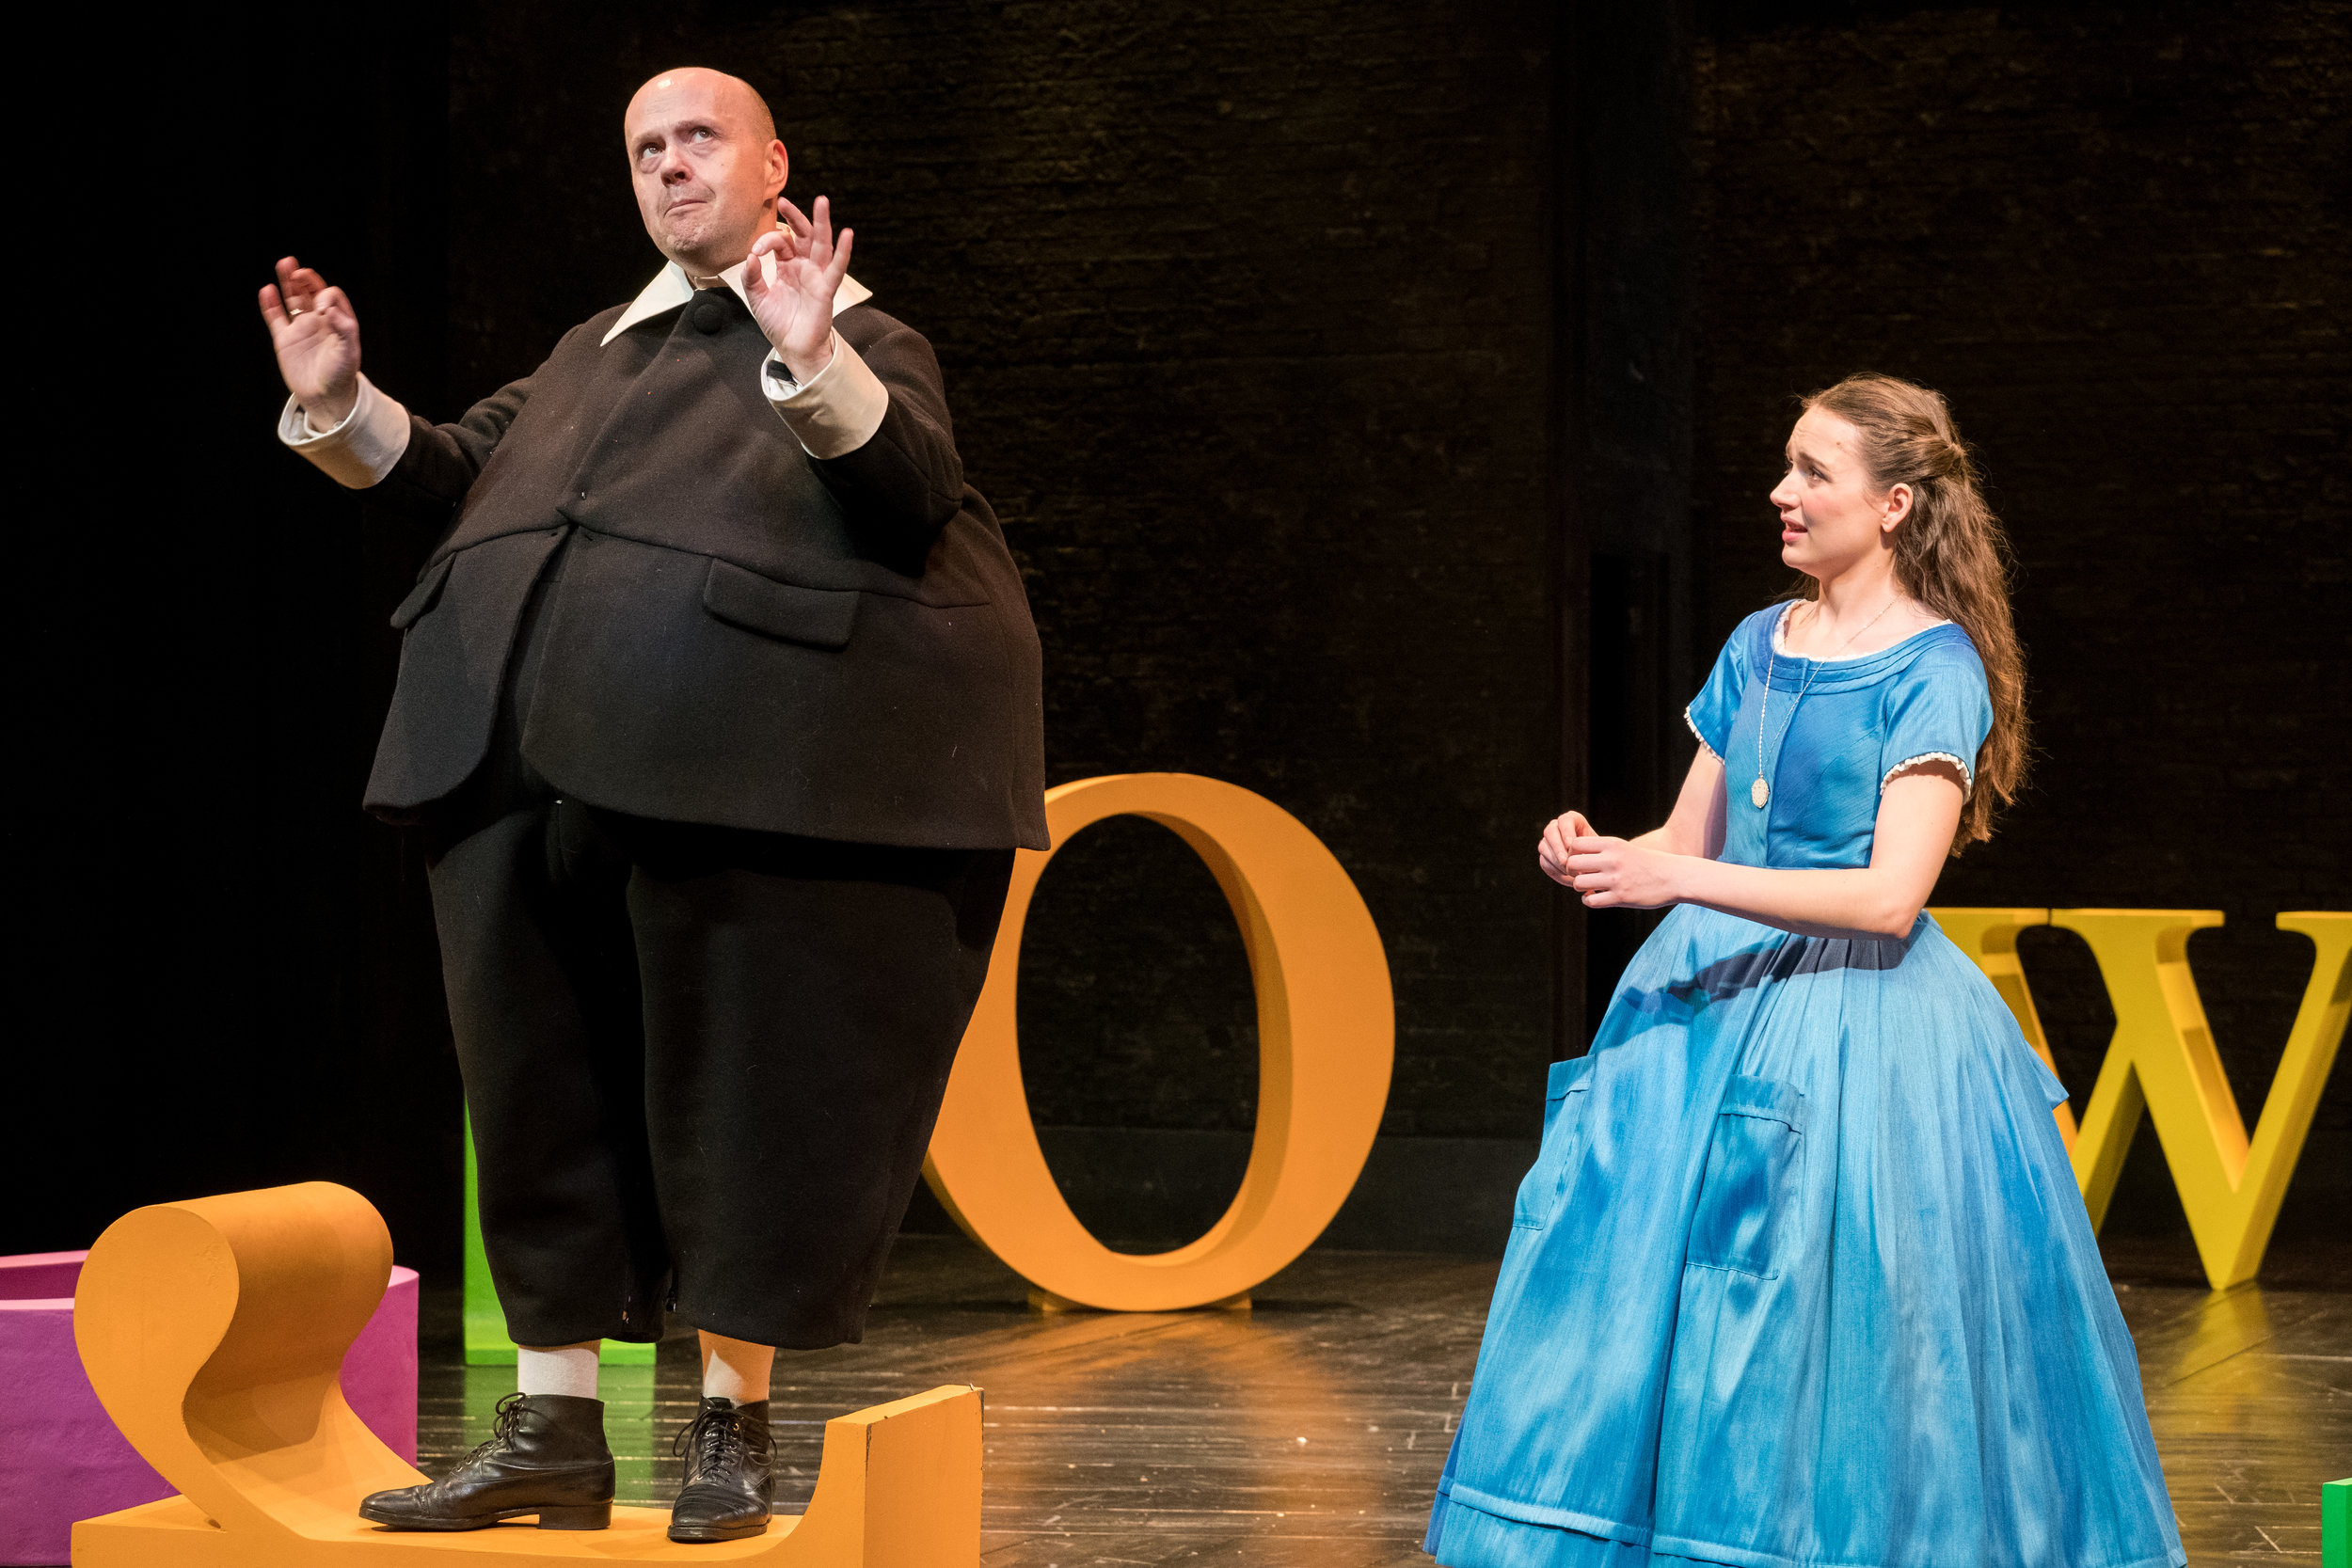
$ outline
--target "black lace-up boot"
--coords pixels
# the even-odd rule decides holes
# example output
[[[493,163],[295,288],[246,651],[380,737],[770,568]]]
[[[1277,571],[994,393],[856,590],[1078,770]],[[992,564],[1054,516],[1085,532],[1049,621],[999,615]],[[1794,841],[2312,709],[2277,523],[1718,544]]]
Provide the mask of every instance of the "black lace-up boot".
[[[536,1514],[538,1528],[581,1530],[608,1528],[615,1485],[614,1463],[604,1436],[601,1401],[567,1396],[513,1394],[500,1401],[490,1439],[476,1448],[449,1475],[429,1483],[376,1493],[362,1500],[359,1515],[373,1523],[406,1530],[455,1531],[483,1528],[508,1518]]]
[[[686,1458],[682,1486],[673,1510],[669,1539],[682,1543],[718,1543],[762,1534],[771,1515],[771,1438],[766,1400],[739,1404],[723,1397],[708,1397],[673,1447]]]

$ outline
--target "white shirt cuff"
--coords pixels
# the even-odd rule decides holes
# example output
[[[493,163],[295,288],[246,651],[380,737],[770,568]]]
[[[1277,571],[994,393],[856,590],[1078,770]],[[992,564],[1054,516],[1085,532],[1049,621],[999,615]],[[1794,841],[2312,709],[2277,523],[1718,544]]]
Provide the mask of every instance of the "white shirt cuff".
[[[362,373],[355,404],[342,420],[328,431],[315,430],[299,404],[291,396],[281,412],[278,431],[280,440],[346,488],[364,489],[382,482],[404,454],[413,430],[405,407],[377,390]]]
[[[772,348],[761,367],[761,386],[771,404],[810,456],[820,460],[838,457],[860,449],[877,432],[889,408],[889,389],[835,331],[832,340],[832,355],[825,367],[804,383],[794,382],[780,356]]]

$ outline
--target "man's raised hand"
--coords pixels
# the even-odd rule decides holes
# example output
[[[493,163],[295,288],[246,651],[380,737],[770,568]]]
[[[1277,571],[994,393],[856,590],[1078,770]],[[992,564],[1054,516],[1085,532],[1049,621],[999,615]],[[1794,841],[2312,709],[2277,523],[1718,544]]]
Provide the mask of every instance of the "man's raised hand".
[[[826,197],[816,198],[813,219],[779,197],[778,209],[786,226],[762,235],[753,246],[745,271],[745,291],[756,321],[794,379],[803,384],[824,370],[830,359],[834,297],[847,271],[854,231],[844,228],[835,241]]]
[[[356,316],[343,291],[327,286],[320,275],[288,256],[276,263],[277,283],[261,288],[258,303],[271,334],[283,380],[314,430],[329,430],[348,416],[358,398],[360,346]]]

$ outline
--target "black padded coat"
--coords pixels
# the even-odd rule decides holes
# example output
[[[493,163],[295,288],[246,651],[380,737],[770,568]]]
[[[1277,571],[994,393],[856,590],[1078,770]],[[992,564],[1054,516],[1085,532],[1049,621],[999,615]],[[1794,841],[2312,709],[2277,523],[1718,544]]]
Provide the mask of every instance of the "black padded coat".
[[[854,452],[823,462],[810,458],[765,399],[757,372],[769,344],[732,291],[712,289],[602,343],[620,306],[571,330],[534,374],[500,390],[452,425],[415,420],[409,446],[376,495],[436,540],[416,586],[392,617],[405,633],[398,683],[365,797],[371,811],[400,820],[458,787],[485,755],[518,626],[530,603],[542,657],[520,746],[527,760],[566,796],[635,816],[877,844],[969,848],[1043,847],[1041,653],[1020,577],[989,504],[963,481],[937,362],[925,338],[867,304],[844,309],[834,325],[889,389],[889,411],[876,434]]]

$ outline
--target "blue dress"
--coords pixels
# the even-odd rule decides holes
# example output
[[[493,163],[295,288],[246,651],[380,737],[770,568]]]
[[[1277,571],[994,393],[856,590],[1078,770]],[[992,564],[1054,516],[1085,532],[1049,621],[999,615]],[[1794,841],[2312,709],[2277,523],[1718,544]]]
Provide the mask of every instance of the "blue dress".
[[[1434,1510],[1425,1545],[1446,1568],[1634,1568],[1655,1558],[1766,1568],[2173,1568],[2185,1562],[2145,1413],[2136,1358],[2050,1110],[2065,1098],[1986,979],[1925,914],[1901,940],[1814,939],[1693,906],[1674,909],[1629,967],[1587,1055],[1551,1068],[1540,1156],[1524,1180],[1475,1374]],[[1773,659],[1761,765],[1769,804],[1751,803],[1775,606],[1737,629],[1688,715],[1701,741],[1726,763],[1726,862],[1779,868],[1866,866],[1883,782],[1909,760],[1941,755],[1970,770],[1992,719],[1981,663],[1963,630],[1947,624],[1851,660]]]

